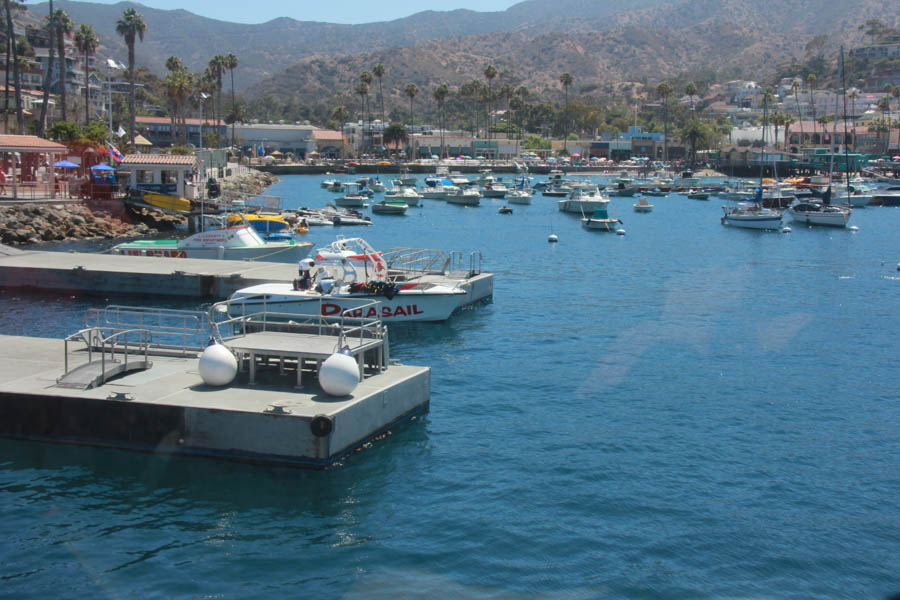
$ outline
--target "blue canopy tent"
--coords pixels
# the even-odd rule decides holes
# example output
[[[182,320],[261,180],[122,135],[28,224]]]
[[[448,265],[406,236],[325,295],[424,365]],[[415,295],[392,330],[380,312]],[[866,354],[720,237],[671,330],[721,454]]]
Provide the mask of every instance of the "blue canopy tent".
[[[100,163],[91,167],[91,170],[96,172],[97,171],[115,171],[116,169],[104,163]]]
[[[61,160],[53,164],[53,167],[58,168],[79,168],[80,165],[71,162],[67,160]]]

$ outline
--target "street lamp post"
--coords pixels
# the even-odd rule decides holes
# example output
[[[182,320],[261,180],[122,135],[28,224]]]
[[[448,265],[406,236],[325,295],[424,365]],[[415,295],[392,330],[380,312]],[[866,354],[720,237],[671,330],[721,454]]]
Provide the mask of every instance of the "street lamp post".
[[[111,58],[107,58],[107,77],[105,82],[107,90],[108,123],[109,133],[109,139],[111,144],[113,137],[112,122],[113,118],[112,111],[112,86],[111,75],[112,71],[121,71],[127,68],[125,65]]]

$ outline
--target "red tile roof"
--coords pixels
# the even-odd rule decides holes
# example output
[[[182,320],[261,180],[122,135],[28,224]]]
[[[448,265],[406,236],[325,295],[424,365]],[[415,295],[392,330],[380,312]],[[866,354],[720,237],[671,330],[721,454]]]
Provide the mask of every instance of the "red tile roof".
[[[31,135],[0,135],[0,151],[38,152],[61,153],[67,153],[69,149],[64,145]]]
[[[153,154],[129,154],[124,157],[120,164],[123,165],[182,165],[191,166],[195,164],[197,160],[195,156],[189,155]]]
[[[343,136],[340,131],[332,130],[313,130],[312,134],[314,139],[318,141],[337,141],[339,142],[343,140]]]

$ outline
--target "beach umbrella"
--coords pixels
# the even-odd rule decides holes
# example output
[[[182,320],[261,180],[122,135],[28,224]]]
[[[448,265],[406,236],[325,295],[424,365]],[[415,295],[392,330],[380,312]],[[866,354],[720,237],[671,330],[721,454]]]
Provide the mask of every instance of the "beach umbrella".
[[[80,165],[71,162],[67,160],[62,160],[57,162],[52,166],[59,168],[79,168]]]
[[[114,171],[116,170],[112,167],[104,163],[99,163],[99,164],[92,166],[91,169],[93,171]]]
[[[581,156],[579,153],[574,153],[570,156],[578,158]]]

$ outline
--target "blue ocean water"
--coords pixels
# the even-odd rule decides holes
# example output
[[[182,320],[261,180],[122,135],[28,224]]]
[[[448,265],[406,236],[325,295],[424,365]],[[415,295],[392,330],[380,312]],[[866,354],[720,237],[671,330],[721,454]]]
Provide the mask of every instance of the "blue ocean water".
[[[555,199],[538,197],[509,216],[496,214],[502,199],[471,209],[428,200],[402,217],[374,216],[375,227],[312,230],[307,238],[323,246],[337,233],[363,236],[378,249],[397,245],[482,251],[485,270],[495,273],[495,300],[441,324],[392,325],[392,358],[432,366],[432,411],[328,471],[314,472],[0,439],[0,596],[15,598],[133,597],[138,598],[349,598],[442,597],[483,598],[883,598],[900,591],[900,410],[900,376],[895,365],[900,304],[900,209],[855,210],[851,222],[859,231],[794,227],[790,234],[735,230],[720,225],[721,202],[656,197],[652,214],[634,214],[628,197],[612,199],[627,236],[585,231],[576,217],[557,212]],[[0,332],[58,337],[78,329],[82,311],[108,299],[37,296],[0,292]],[[321,206],[333,196],[318,187],[319,177],[293,176],[269,189],[289,206]],[[109,298],[109,302],[143,304],[146,299]]]

